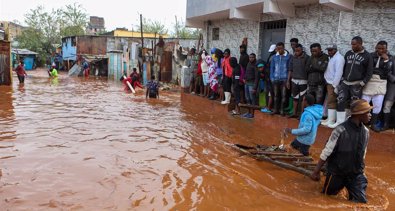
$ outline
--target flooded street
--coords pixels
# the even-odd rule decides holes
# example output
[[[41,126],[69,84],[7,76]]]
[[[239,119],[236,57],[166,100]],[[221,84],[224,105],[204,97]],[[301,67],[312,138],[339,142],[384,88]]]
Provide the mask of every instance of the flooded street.
[[[238,143],[249,145],[278,143],[279,131],[258,127],[250,120],[237,119],[220,112],[213,112],[206,100],[190,102],[181,100],[180,92],[161,92],[159,100],[146,100],[143,91],[139,90],[135,96],[124,92],[121,83],[105,79],[93,78],[69,78],[62,72],[58,82],[50,81],[44,73],[38,71],[28,78],[24,87],[19,86],[15,77],[13,87],[0,86],[0,168],[3,174],[0,180],[0,210],[272,210],[395,210],[395,169],[395,148],[379,151],[368,150],[366,173],[369,181],[368,190],[368,204],[357,204],[346,201],[346,191],[336,197],[328,197],[320,194],[324,178],[318,183],[296,173],[279,168],[268,163],[256,161],[233,150],[229,144]],[[314,146],[314,158],[318,157],[321,146]]]

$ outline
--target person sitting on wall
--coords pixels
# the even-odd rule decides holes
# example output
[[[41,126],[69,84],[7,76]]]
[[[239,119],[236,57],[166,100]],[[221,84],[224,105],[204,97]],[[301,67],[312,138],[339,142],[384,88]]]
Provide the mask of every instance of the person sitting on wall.
[[[153,75],[152,74],[151,79],[152,80],[148,81],[146,88],[147,86],[146,93],[146,98],[158,98],[159,100],[159,85],[157,81],[155,81],[155,76]]]
[[[348,192],[348,200],[356,202],[363,203],[367,203],[366,190],[368,182],[364,173],[365,163],[364,163],[369,137],[369,129],[363,124],[367,124],[370,120],[371,116],[370,112],[372,108],[367,101],[360,99],[351,103],[351,117],[334,129],[321,154],[320,159],[314,171],[310,177],[312,180],[319,181],[320,179],[320,172],[323,165],[327,162],[327,169],[326,178],[322,192],[326,195],[336,195],[345,187]]]
[[[298,129],[284,128],[284,132],[292,134],[298,137],[291,143],[291,147],[295,149],[300,151],[303,155],[308,156],[309,154],[309,149],[312,144],[314,144],[319,124],[322,117],[323,111],[323,106],[319,104],[315,104],[315,97],[311,94],[306,94],[304,98],[304,102],[307,106],[302,114],[300,120]]]

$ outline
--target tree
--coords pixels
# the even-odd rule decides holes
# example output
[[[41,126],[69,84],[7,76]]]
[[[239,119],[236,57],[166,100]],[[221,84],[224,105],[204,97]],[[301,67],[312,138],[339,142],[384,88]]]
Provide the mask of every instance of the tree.
[[[201,30],[197,28],[189,28],[185,27],[185,22],[181,20],[180,22],[177,18],[176,16],[175,19],[174,28],[174,32],[173,36],[177,38],[192,39],[198,39],[201,32]]]
[[[67,5],[64,7],[66,8],[61,10],[61,17],[59,21],[60,23],[60,33],[62,37],[66,36],[81,35],[85,34],[85,29],[87,26],[88,20],[88,16],[84,11],[86,10],[81,7],[83,6],[76,3],[75,3],[71,5]]]
[[[160,35],[163,35],[168,33],[168,29],[166,29],[166,27],[162,22],[154,20],[143,18],[143,32],[148,33],[152,33]],[[141,26],[140,26],[138,30],[140,33]]]
[[[27,29],[23,31],[21,35],[16,38],[21,48],[26,48],[39,53],[39,59],[43,60],[54,51],[53,44],[57,44],[61,43],[61,37],[65,36],[80,35],[85,34],[84,30],[87,24],[87,15],[81,5],[75,4],[71,5],[66,5],[65,8],[53,9],[48,13],[43,6],[39,6],[35,9],[31,9],[25,16],[25,22],[27,25]]]

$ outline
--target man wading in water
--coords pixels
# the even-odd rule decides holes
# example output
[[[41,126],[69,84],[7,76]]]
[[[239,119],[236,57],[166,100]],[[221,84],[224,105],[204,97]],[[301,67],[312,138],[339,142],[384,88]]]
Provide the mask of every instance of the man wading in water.
[[[370,112],[372,108],[366,100],[356,100],[351,105],[351,117],[343,123],[336,127],[333,131],[320,156],[320,159],[314,171],[310,177],[316,181],[320,181],[320,171],[325,162],[327,162],[327,173],[325,183],[322,192],[327,195],[336,195],[345,187],[349,194],[348,199],[355,202],[366,203],[367,201],[366,197],[367,179],[364,174],[364,162],[369,136],[369,130],[364,125],[370,121],[371,116]]]
[[[155,77],[153,74],[151,77],[151,81],[148,82],[146,86],[146,98],[158,98],[159,100],[159,85],[157,81],[155,81]]]

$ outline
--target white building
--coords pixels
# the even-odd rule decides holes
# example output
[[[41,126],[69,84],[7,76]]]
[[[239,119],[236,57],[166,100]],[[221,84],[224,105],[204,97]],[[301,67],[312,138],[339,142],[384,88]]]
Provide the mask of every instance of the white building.
[[[271,45],[280,41],[285,42],[286,48],[290,49],[289,40],[294,37],[299,39],[300,43],[308,49],[312,43],[319,42],[324,50],[330,44],[336,44],[343,55],[350,47],[351,38],[358,35],[364,39],[364,46],[369,52],[374,51],[375,44],[381,40],[387,41],[391,52],[395,53],[395,0],[225,0],[221,1],[203,0],[187,0],[186,26],[203,28],[204,47],[208,49],[215,47],[222,49],[229,48],[232,54],[239,57],[239,46],[243,38],[248,37],[248,53],[256,53],[259,58],[267,58],[267,51]]]

